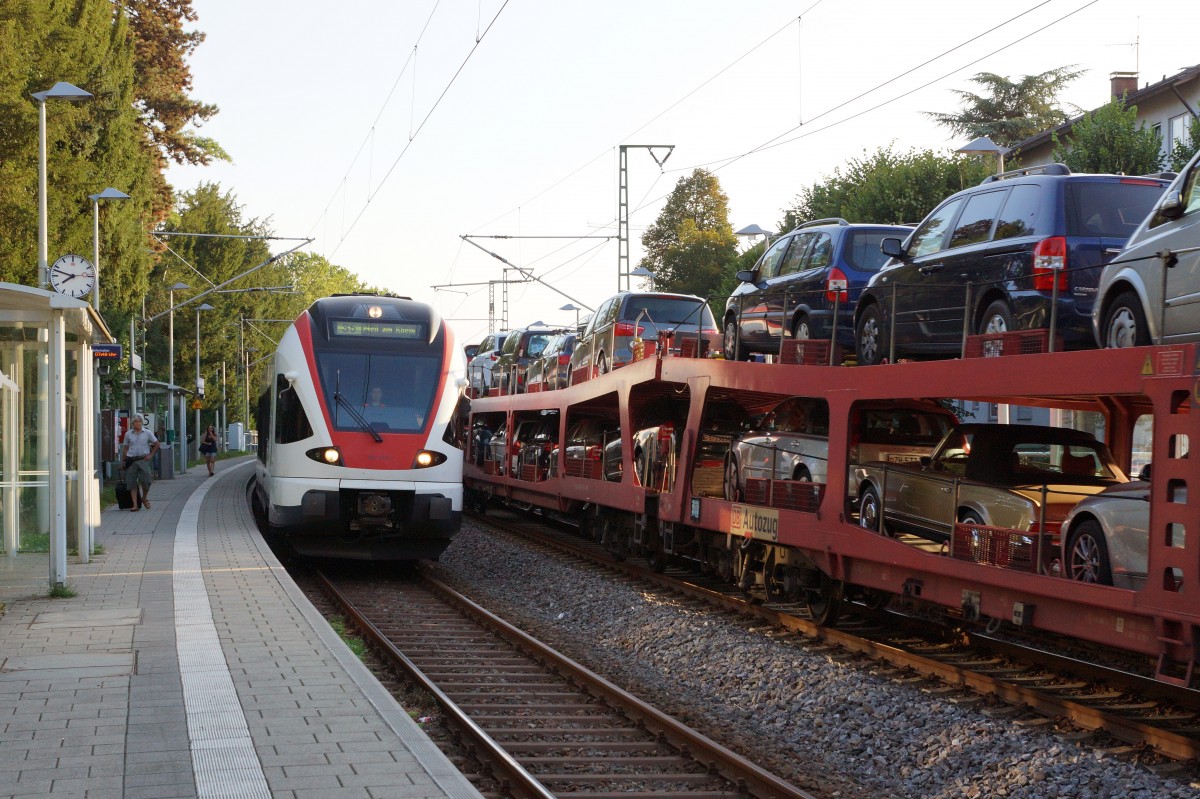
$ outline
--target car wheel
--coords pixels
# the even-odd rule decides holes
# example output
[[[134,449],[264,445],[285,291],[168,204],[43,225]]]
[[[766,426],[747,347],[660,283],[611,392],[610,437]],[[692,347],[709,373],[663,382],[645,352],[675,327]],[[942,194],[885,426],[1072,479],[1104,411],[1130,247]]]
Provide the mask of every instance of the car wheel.
[[[1088,520],[1073,528],[1068,538],[1065,554],[1066,577],[1074,580],[1105,585],[1112,585],[1112,572],[1103,529],[1098,521]]]
[[[1109,309],[1104,322],[1102,345],[1107,348],[1123,348],[1137,346],[1147,346],[1151,343],[1146,318],[1140,300],[1133,291],[1125,291],[1116,298]]]
[[[812,482],[812,476],[808,469],[803,465],[798,465],[795,469],[792,476],[792,481],[807,482]]]
[[[725,500],[730,501],[737,502],[741,501],[742,497],[738,476],[738,469],[736,460],[731,456],[726,459],[724,472],[723,491]]]
[[[877,532],[883,532],[882,506],[878,495],[873,487],[869,486],[863,488],[860,498],[859,507],[859,527]]]
[[[812,330],[809,323],[807,315],[801,315],[796,320],[793,326],[792,333],[792,338],[807,340],[813,338]]]
[[[887,344],[883,327],[881,310],[878,304],[872,303],[865,307],[859,319],[856,332],[856,350],[857,360],[860,365],[875,365],[881,363],[885,355]]]
[[[963,512],[960,516],[960,524],[975,526],[986,526],[984,521],[976,512],[968,510]]]
[[[609,373],[609,367],[607,359],[604,353],[600,352],[597,357],[596,366],[597,374],[601,375]]]
[[[981,334],[1001,334],[1015,330],[1015,324],[1007,302],[1000,299],[991,303],[986,309],[980,320],[978,331]]]
[[[748,353],[744,352],[739,352],[739,333],[736,319],[729,319],[725,325],[722,344],[725,358],[727,360],[748,360]]]

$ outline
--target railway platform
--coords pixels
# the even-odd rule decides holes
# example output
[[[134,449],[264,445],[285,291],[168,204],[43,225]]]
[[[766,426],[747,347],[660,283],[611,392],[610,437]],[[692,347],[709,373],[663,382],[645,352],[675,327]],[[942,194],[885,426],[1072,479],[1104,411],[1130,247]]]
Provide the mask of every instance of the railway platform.
[[[209,480],[204,470],[154,485],[150,508],[135,512],[105,509],[96,541],[104,550],[86,565],[71,557],[68,584],[75,597],[48,598],[48,566],[45,554],[0,558],[0,690],[0,797],[296,797],[335,796],[392,797],[480,797],[475,789],[337,637],[288,576],[256,530],[244,496],[252,459],[222,462],[217,476]]]

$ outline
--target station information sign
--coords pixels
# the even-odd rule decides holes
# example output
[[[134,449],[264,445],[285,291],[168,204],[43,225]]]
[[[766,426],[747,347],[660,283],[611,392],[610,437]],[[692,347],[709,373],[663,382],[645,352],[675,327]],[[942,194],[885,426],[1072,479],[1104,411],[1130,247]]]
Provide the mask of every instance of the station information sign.
[[[118,344],[95,344],[92,348],[94,358],[101,361],[119,361],[123,353],[122,345]]]

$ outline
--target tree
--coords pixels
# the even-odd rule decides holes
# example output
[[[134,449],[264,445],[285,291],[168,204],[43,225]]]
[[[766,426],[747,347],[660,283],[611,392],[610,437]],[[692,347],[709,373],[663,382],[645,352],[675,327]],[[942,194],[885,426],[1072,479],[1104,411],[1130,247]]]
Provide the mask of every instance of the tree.
[[[1162,162],[1160,133],[1142,123],[1138,125],[1136,106],[1126,106],[1123,98],[1116,98],[1106,105],[1083,117],[1073,125],[1068,138],[1060,138],[1056,132],[1052,137],[1055,145],[1053,156],[1055,161],[1063,163],[1074,172],[1124,174],[1149,174],[1159,170]]]
[[[134,52],[134,62],[138,80],[136,97],[149,140],[163,156],[179,163],[208,164],[215,158],[229,160],[217,143],[186,129],[190,125],[199,126],[219,112],[216,105],[203,103],[188,96],[187,92],[192,88],[192,76],[186,60],[206,38],[201,31],[184,31],[184,24],[198,19],[189,0],[116,0],[130,22]]]
[[[963,110],[954,114],[927,112],[938,123],[969,139],[986,136],[999,146],[1010,147],[1044,130],[1055,127],[1068,120],[1068,115],[1057,105],[1057,94],[1069,82],[1083,75],[1087,71],[1065,66],[1035,75],[1028,75],[1015,82],[1003,76],[987,72],[978,73],[970,80],[988,90],[986,94],[955,90],[963,102]]]
[[[708,298],[714,295],[721,282],[726,265],[736,254],[736,240],[728,219],[728,197],[721,191],[718,179],[705,169],[697,169],[690,175],[680,179],[656,221],[643,234],[642,241],[647,253],[639,264],[654,273],[653,285],[660,290],[689,293]]]
[[[147,234],[171,210],[171,192],[163,173],[167,161],[153,142],[158,130],[178,132],[173,116],[194,105],[184,94],[191,82],[185,67],[170,73],[176,89],[170,93],[156,71],[169,60],[164,53],[173,52],[179,65],[199,40],[170,38],[164,20],[190,18],[190,0],[63,0],[8,0],[0,4],[0,279],[27,285],[37,285],[38,104],[29,96],[62,80],[91,92],[95,98],[79,104],[52,101],[47,104],[47,197],[50,260],[68,252],[91,256],[93,204],[87,197],[110,185],[132,195],[127,201],[100,204],[101,269],[100,290],[103,312],[112,331],[126,330],[130,316],[139,316],[152,265]],[[155,18],[163,31],[159,59],[138,58],[137,44],[151,38]],[[197,121],[216,111],[205,110],[188,118]],[[171,9],[182,10],[172,18]]]
[[[978,184],[993,171],[990,164],[962,156],[942,156],[930,150],[911,150],[905,153],[895,153],[890,145],[834,169],[831,176],[801,191],[792,207],[786,210],[780,230],[792,230],[799,224],[817,219],[835,217],[853,222],[899,224],[918,222],[944,198],[966,187]]]

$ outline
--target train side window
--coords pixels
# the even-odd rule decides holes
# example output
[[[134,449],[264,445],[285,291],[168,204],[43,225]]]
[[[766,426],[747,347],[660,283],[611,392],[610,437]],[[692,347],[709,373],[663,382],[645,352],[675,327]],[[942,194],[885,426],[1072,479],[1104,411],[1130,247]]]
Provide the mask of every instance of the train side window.
[[[293,443],[311,437],[314,433],[296,391],[283,374],[277,376],[275,417],[276,415],[275,442],[280,444]]]

